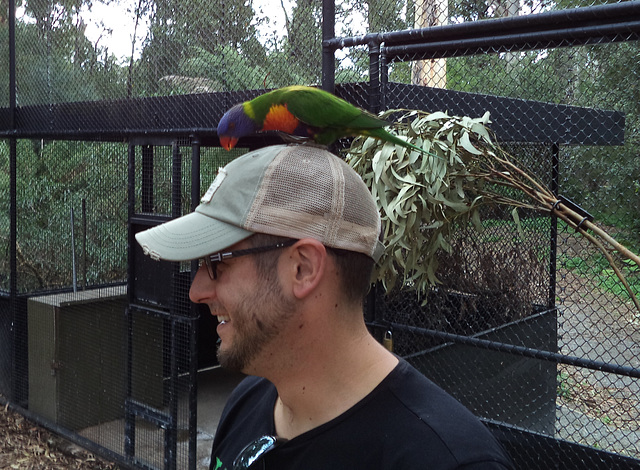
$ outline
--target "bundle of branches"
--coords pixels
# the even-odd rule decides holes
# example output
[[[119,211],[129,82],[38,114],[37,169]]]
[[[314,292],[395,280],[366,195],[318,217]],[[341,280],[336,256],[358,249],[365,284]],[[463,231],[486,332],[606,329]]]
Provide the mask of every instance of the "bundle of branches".
[[[451,251],[449,241],[460,223],[471,223],[481,231],[479,208],[485,204],[499,204],[511,206],[516,227],[520,227],[518,209],[528,209],[553,214],[582,235],[604,255],[640,312],[640,304],[613,255],[640,266],[640,257],[623,246],[567,199],[558,197],[535,176],[527,172],[520,163],[497,144],[488,129],[489,113],[479,118],[449,116],[443,112],[429,113],[418,111],[390,110],[383,114],[383,118],[402,113],[394,131],[406,140],[423,149],[424,153],[365,137],[355,138],[346,156],[347,161],[362,177],[379,203],[382,216],[386,250],[379,264],[377,275],[388,293],[398,284],[414,287],[422,295],[437,282],[437,250]]]

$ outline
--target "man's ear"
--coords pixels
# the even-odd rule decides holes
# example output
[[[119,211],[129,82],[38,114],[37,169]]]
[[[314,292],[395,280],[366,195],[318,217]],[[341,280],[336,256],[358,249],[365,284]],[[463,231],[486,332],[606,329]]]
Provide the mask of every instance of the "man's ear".
[[[301,299],[311,294],[317,287],[323,279],[327,265],[327,254],[325,246],[315,239],[307,238],[300,240],[294,244],[291,251],[290,268],[292,292],[297,298]]]

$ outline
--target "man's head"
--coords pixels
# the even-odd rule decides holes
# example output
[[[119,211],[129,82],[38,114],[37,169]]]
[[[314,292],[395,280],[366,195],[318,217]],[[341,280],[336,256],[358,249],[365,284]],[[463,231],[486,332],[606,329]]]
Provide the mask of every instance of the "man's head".
[[[358,175],[344,162],[327,151],[308,146],[276,146],[256,151],[238,158],[221,170],[195,212],[135,235],[145,253],[155,258],[175,261],[202,258],[206,260],[194,279],[190,292],[191,301],[206,304],[220,322],[218,333],[222,340],[218,350],[219,362],[226,367],[246,371],[257,371],[255,361],[265,349],[273,348],[296,314],[309,308],[322,309],[323,302],[330,302],[333,310],[344,303],[351,312],[361,301],[369,286],[371,270],[383,247],[379,241],[380,219],[374,199]],[[301,317],[296,317],[295,328],[303,324]],[[299,336],[297,328],[293,337]]]
[[[298,239],[313,238],[330,248],[361,253],[377,261],[383,248],[378,239],[380,231],[380,219],[375,202],[368,189],[354,170],[333,154],[313,146],[292,146],[280,145],[265,148],[243,155],[222,168],[193,213],[137,234],[136,238],[146,253],[155,259],[181,261],[202,258],[206,255],[220,251],[258,233]]]

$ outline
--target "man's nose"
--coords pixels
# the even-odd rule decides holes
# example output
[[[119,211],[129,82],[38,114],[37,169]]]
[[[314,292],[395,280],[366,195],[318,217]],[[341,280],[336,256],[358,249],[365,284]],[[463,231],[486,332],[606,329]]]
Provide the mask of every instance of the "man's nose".
[[[198,270],[192,282],[189,293],[190,300],[195,303],[205,303],[215,296],[215,282],[209,276],[206,266],[202,265]]]

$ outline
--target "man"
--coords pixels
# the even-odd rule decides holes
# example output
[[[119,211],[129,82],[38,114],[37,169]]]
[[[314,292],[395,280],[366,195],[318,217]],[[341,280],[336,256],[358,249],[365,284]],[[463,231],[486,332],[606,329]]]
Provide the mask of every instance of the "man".
[[[220,322],[216,330],[221,340],[217,357],[222,365],[251,375],[235,389],[224,410],[213,444],[211,469],[261,468],[270,469],[352,469],[511,469],[510,461],[492,435],[470,412],[401,359],[384,349],[369,333],[363,320],[362,301],[370,285],[372,268],[382,252],[379,215],[374,199],[358,175],[343,161],[325,150],[305,145],[268,147],[246,154],[222,168],[195,212],[136,235],[146,255],[170,261],[203,259],[190,289],[191,301],[206,304]]]

